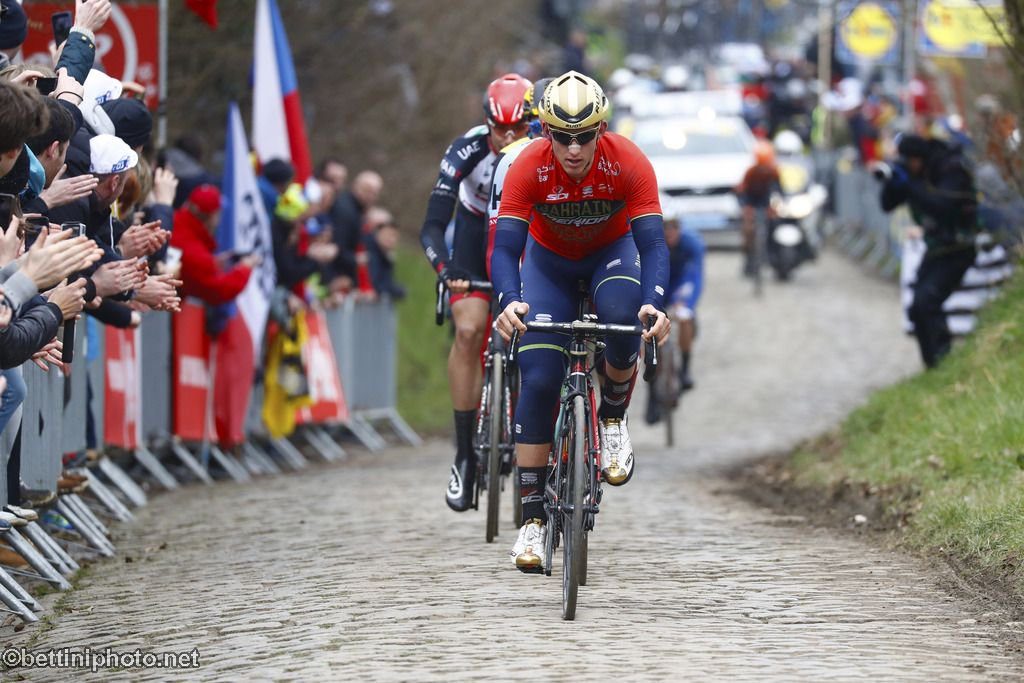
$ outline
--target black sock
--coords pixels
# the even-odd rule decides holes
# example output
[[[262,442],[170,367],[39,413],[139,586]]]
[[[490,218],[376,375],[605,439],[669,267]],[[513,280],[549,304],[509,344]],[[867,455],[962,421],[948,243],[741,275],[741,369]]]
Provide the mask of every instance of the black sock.
[[[685,377],[689,375],[690,359],[690,352],[682,352],[682,359],[680,371],[680,376]]]
[[[455,410],[454,416],[456,439],[456,461],[461,462],[467,459],[472,458],[475,456],[473,445],[475,428],[476,428],[476,410],[464,411]]]
[[[621,419],[625,416],[637,375],[637,370],[635,367],[629,379],[621,383],[613,381],[606,375],[602,383],[601,390],[602,401],[599,410],[599,418],[604,419],[614,418]]]
[[[522,515],[523,523],[531,519],[539,519],[546,523],[547,517],[544,507],[544,493],[547,466],[527,468],[519,466],[519,475],[520,492],[522,503]]]

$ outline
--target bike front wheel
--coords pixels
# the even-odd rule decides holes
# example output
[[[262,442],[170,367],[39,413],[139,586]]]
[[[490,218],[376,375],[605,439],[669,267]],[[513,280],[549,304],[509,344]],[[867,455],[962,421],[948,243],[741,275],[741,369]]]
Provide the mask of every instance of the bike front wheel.
[[[584,547],[586,542],[585,531],[586,482],[587,420],[584,397],[578,395],[573,399],[572,424],[572,442],[569,450],[563,503],[571,507],[570,511],[567,506],[562,509],[563,557],[563,619],[572,621],[575,617],[578,592],[581,577],[585,571],[586,557]]]
[[[504,357],[497,352],[492,358],[489,416],[489,432],[487,476],[487,495],[486,542],[491,543],[498,534],[500,493],[501,489],[501,477],[504,416],[505,412],[503,379],[504,375]]]

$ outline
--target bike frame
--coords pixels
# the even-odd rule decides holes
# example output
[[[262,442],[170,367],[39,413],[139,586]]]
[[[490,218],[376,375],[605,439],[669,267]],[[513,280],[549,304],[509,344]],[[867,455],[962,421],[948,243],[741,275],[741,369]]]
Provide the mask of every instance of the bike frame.
[[[562,478],[562,468],[569,458],[568,445],[571,435],[568,418],[573,409],[573,403],[576,396],[583,396],[588,428],[587,466],[590,473],[588,480],[591,485],[591,505],[585,512],[587,516],[583,527],[588,531],[593,529],[595,515],[599,512],[600,488],[600,433],[597,415],[596,393],[593,383],[594,358],[597,342],[588,342],[585,338],[574,337],[569,345],[570,365],[562,386],[559,411],[556,422],[549,464],[551,469],[546,486],[545,506],[549,520],[555,520],[555,535],[557,548],[557,535],[561,522],[561,513],[565,511],[558,485]],[[550,573],[550,566],[545,566],[546,573]]]

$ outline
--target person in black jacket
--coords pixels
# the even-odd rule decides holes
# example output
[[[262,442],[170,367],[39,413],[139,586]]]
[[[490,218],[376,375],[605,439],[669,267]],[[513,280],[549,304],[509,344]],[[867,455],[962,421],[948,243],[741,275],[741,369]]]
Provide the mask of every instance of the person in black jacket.
[[[271,220],[271,229],[278,286],[290,290],[329,265],[338,256],[338,247],[329,241],[327,234],[309,235],[309,243],[305,250],[300,249],[300,239],[304,224],[302,218],[306,213],[309,205],[302,197],[300,192],[291,192],[276,207]]]
[[[44,132],[27,140],[26,144],[45,170],[45,182],[43,191],[36,197],[23,203],[23,212],[49,215],[50,209],[65,205],[78,199],[88,196],[97,184],[96,178],[90,175],[68,178],[63,177],[66,171],[65,158],[71,139],[78,127],[72,114],[59,101],[46,97],[46,105],[49,110],[49,125]]]
[[[363,225],[366,211],[377,204],[383,187],[383,180],[377,172],[367,170],[359,173],[352,182],[351,189],[338,195],[337,199],[329,212],[332,224],[332,241],[337,245],[339,252],[330,270],[332,291],[346,290],[354,286],[357,280],[356,251],[363,238]]]
[[[59,286],[50,291],[46,298],[37,296],[25,306],[20,314],[5,328],[0,331],[0,368],[5,370],[16,367],[32,359],[56,337],[60,324],[66,320],[74,319],[83,309],[85,302],[85,279],[79,279],[72,283]]]
[[[368,229],[365,240],[371,282],[376,293],[381,296],[386,296],[395,301],[403,299],[407,290],[394,280],[395,254],[399,240],[399,231],[391,214],[385,210],[375,208],[375,213],[370,217]]]
[[[942,305],[956,289],[976,257],[974,240],[977,232],[977,201],[973,176],[960,152],[940,140],[926,139],[916,135],[903,135],[898,144],[900,159],[890,166],[878,165],[874,174],[884,181],[881,193],[881,207],[888,213],[906,202],[915,221],[923,229],[926,250],[913,287],[913,302],[908,312],[926,367],[934,368],[950,350],[952,339]]]

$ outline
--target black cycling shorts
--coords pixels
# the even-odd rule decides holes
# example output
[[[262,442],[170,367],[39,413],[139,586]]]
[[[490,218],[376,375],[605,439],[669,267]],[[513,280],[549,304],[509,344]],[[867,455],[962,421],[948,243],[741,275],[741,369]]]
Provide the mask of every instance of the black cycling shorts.
[[[490,280],[487,276],[486,259],[487,236],[486,227],[486,216],[478,216],[472,212],[459,202],[456,209],[451,261],[453,266],[466,273],[474,280]]]

